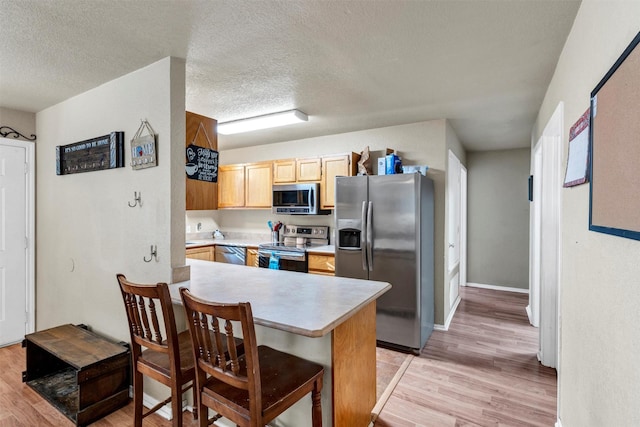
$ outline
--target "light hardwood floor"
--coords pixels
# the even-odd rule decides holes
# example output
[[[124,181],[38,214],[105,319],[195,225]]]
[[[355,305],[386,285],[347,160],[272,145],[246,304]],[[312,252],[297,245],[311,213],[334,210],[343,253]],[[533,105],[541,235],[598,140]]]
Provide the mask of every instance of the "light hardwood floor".
[[[461,290],[462,299],[448,332],[435,331],[418,357],[413,359],[377,418],[375,427],[452,426],[553,426],[556,421],[556,370],[541,366],[537,360],[538,329],[530,327],[525,310],[529,295],[466,287]]]
[[[461,294],[463,298],[448,332],[435,331],[419,357],[414,357],[375,422],[375,427],[453,426],[553,426],[556,420],[556,370],[542,367],[536,360],[537,338],[538,330],[529,326],[525,312],[527,295],[463,287]],[[74,425],[32,390],[21,382],[21,373],[25,368],[24,350],[18,344],[0,349],[0,427],[69,427]],[[380,349],[378,353],[379,386],[387,384],[407,355]],[[116,427],[133,425],[132,404],[94,423],[92,427]],[[145,419],[144,427],[169,427],[172,423],[155,414]],[[196,426],[189,412],[184,414],[184,426]]]

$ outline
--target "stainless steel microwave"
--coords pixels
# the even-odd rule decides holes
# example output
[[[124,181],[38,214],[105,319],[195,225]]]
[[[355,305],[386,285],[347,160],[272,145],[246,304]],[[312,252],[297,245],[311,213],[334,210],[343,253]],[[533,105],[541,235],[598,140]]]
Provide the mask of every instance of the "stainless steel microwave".
[[[330,213],[327,211],[321,211],[319,204],[320,195],[319,194],[319,183],[299,183],[301,184],[275,185],[272,186],[273,195],[272,204],[272,212],[276,214],[309,215]]]

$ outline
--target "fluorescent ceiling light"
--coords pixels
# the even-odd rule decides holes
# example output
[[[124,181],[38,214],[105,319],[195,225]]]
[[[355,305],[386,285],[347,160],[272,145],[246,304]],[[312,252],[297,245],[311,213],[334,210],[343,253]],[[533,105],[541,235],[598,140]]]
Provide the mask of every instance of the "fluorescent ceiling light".
[[[308,121],[308,116],[304,113],[298,110],[291,110],[287,111],[270,114],[222,123],[217,124],[217,133],[227,135],[275,127],[288,125],[305,121]]]

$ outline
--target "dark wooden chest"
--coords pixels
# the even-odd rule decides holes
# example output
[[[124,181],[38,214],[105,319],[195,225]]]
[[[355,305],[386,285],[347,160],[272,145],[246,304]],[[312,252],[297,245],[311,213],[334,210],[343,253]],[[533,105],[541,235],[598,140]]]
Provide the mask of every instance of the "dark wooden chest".
[[[78,426],[84,426],[129,403],[130,353],[127,346],[111,342],[100,336],[79,326],[68,324],[27,335],[22,344],[26,349],[26,370],[23,374],[23,380]]]

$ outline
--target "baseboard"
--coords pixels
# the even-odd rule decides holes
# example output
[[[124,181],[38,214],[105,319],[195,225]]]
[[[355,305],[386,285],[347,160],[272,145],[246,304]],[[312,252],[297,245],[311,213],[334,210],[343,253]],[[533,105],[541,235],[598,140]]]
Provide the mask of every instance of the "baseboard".
[[[555,427],[562,427],[562,424],[560,419],[558,416],[556,423],[555,422]]]
[[[523,293],[529,293],[529,289],[525,289],[512,287],[501,286],[497,285],[483,284],[468,282],[466,284],[467,287],[471,287],[487,289],[510,292]]]
[[[526,309],[526,311],[530,324],[533,324],[532,319],[532,315],[530,305],[527,305],[525,311]]]
[[[455,313],[461,300],[461,298],[459,294],[454,304],[446,320],[444,325],[436,324],[434,326],[434,330],[443,331],[448,331],[449,328]]]

